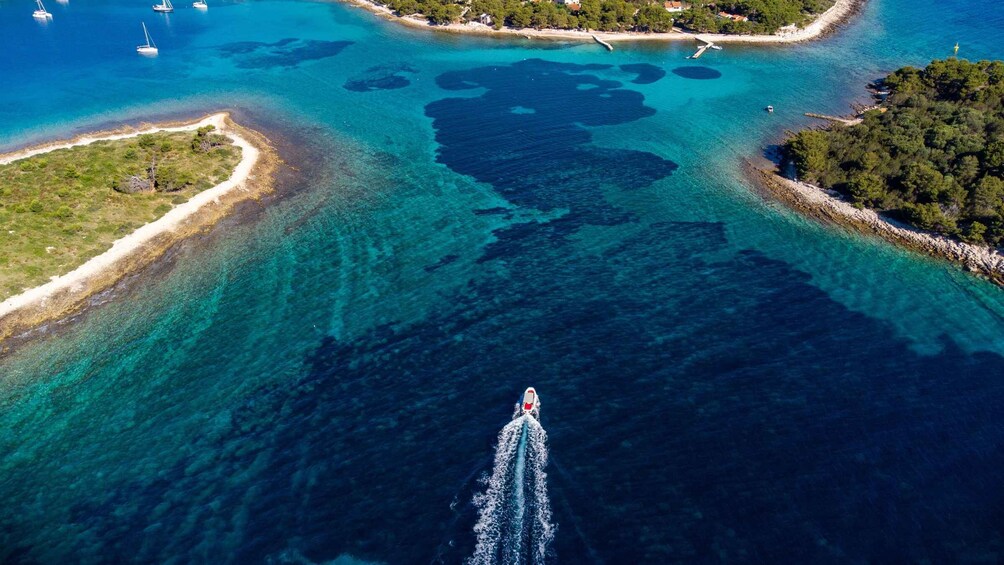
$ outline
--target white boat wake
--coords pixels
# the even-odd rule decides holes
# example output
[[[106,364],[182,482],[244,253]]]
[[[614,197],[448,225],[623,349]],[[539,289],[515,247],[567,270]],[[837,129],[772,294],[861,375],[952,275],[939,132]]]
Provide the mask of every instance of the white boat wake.
[[[523,414],[517,409],[517,416],[499,432],[493,470],[487,481],[485,492],[475,495],[474,504],[479,510],[479,518],[474,528],[478,538],[474,554],[466,561],[470,565],[502,565],[519,564],[536,565],[545,563],[549,546],[557,527],[551,523],[551,514],[544,469],[548,458],[546,433],[535,417]]]

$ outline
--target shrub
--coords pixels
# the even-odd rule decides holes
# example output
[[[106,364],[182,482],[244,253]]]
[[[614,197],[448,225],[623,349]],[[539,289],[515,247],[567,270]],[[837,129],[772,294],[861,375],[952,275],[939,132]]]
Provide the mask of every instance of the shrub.
[[[871,205],[884,199],[886,188],[885,181],[878,175],[870,173],[861,173],[854,177],[849,184],[849,191],[854,201],[858,203]]]
[[[965,236],[966,240],[973,243],[984,243],[985,241],[984,237],[988,228],[983,224],[977,221],[973,221],[967,229]]]
[[[806,130],[797,134],[787,144],[787,152],[790,158],[794,161],[799,177],[809,182],[815,182],[828,167],[828,156],[829,142],[825,133],[817,130]]]
[[[209,125],[198,129],[192,139],[191,144],[191,149],[196,152],[207,152],[216,147],[228,144],[230,141],[228,137],[224,135],[216,133],[211,133],[215,130],[214,126]]]
[[[956,228],[954,220],[946,217],[940,207],[934,203],[922,203],[918,204],[910,204],[905,209],[908,217],[912,223],[924,229],[953,233]]]
[[[194,182],[191,174],[186,171],[183,171],[172,165],[163,165],[157,167],[155,185],[154,187],[157,192],[175,192],[183,189]]]

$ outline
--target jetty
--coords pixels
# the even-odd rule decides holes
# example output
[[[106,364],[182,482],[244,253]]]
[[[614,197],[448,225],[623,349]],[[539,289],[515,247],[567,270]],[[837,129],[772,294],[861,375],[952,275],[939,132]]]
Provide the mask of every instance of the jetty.
[[[700,37],[696,37],[695,39],[702,44],[693,55],[690,56],[689,59],[697,59],[701,57],[708,49],[716,48],[715,44],[711,41]]]
[[[862,119],[861,117],[848,118],[810,112],[806,112],[804,115],[808,117],[824,120],[849,126],[861,123]]]
[[[595,42],[601,45],[607,49],[609,51],[613,51],[614,47],[609,43],[601,39],[595,35],[591,35]]]

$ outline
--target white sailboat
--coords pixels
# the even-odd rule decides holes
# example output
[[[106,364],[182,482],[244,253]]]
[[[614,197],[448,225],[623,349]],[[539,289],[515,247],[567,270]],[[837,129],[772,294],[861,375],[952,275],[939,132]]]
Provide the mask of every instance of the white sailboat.
[[[160,4],[153,5],[152,7],[154,11],[164,13],[170,13],[174,11],[173,5],[170,0],[163,0]]]
[[[192,7],[197,9],[204,10],[208,9],[208,6],[205,0],[195,0],[197,1],[193,2]]]
[[[139,54],[146,55],[154,55],[158,54],[158,49],[149,34],[144,21],[142,25],[146,41],[145,45],[137,46],[136,50]]]
[[[33,12],[33,16],[35,19],[48,21],[52,19],[52,14],[46,11],[44,6],[41,0],[36,0],[37,9]]]

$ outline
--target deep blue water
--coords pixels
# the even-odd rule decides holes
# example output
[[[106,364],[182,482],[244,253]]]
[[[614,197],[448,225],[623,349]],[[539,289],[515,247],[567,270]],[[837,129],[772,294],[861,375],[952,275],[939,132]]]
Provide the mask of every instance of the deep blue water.
[[[695,65],[676,67],[672,71],[674,74],[683,78],[698,80],[710,80],[717,79],[722,77],[722,73],[713,68]]]
[[[168,259],[71,324],[19,345],[0,361],[0,562],[459,563],[474,553],[478,512],[472,501],[492,469],[494,444],[520,392],[531,384],[540,391],[549,446],[547,494],[557,530],[546,559],[562,563],[789,563],[998,562],[1004,559],[1004,293],[954,267],[801,218],[756,196],[738,171],[742,158],[757,155],[786,129],[807,125],[803,111],[842,112],[869,80],[897,67],[947,55],[957,39],[970,58],[1004,55],[1004,8],[953,1],[933,19],[929,8],[907,0],[872,0],[856,21],[825,41],[789,48],[726,48],[689,65],[690,45],[624,46],[611,54],[593,45],[441,37],[397,28],[341,4],[272,1],[212,4],[205,15],[181,6],[168,18],[122,0],[71,0],[43,27],[21,6],[0,3],[0,143],[9,148],[98,126],[226,108],[271,135],[290,164],[275,197],[244,209],[207,236],[178,247]],[[134,56],[144,19],[162,51],[155,60]]]

